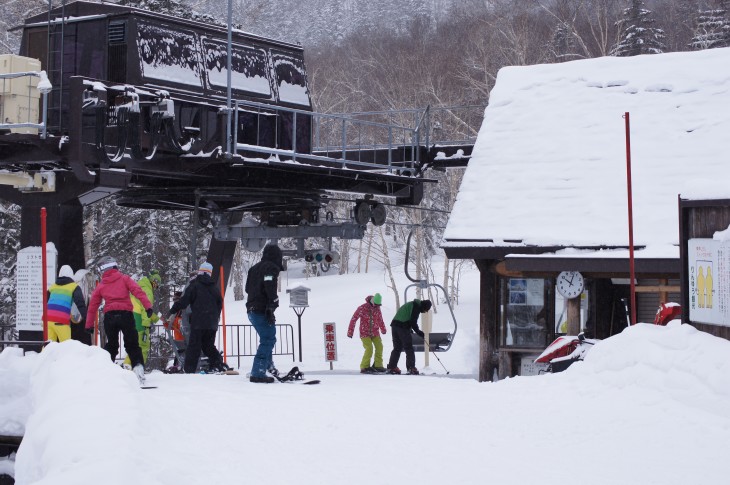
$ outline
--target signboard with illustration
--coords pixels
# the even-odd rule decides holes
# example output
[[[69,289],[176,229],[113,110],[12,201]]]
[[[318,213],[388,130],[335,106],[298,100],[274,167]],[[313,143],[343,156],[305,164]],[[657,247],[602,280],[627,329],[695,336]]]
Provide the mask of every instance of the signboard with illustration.
[[[690,321],[694,322],[726,326],[730,326],[730,241],[726,240],[704,239],[688,239],[688,259],[689,313]]]

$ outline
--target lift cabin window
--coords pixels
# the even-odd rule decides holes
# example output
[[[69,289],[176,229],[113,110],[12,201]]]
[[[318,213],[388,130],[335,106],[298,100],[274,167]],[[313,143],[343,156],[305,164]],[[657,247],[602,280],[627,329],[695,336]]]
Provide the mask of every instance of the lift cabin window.
[[[159,26],[140,22],[138,26],[138,46],[142,73],[145,78],[197,87],[202,87],[199,69],[199,54],[193,33],[183,31],[163,26]]]
[[[231,86],[233,90],[264,96],[271,98],[271,88],[268,75],[266,52],[262,49],[240,46],[233,46],[232,55]],[[227,45],[223,43],[204,39],[203,44],[205,56],[205,68],[209,84],[212,89],[227,89],[227,78],[228,74],[227,63]]]
[[[273,51],[272,56],[279,94],[279,100],[282,102],[296,104],[309,107],[310,103],[309,95],[306,83],[306,78],[303,59],[287,54]]]
[[[502,282],[501,313],[501,346],[521,348],[543,348],[546,344],[547,337],[548,293],[550,281],[540,278],[503,278]]]

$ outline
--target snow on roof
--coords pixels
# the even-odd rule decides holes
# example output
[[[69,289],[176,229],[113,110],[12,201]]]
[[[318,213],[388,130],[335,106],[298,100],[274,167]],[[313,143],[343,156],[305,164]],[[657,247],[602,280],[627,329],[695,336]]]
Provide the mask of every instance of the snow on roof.
[[[499,239],[538,245],[627,246],[628,230],[625,111],[630,113],[634,239],[635,245],[678,244],[678,194],[685,198],[730,199],[730,47],[696,52],[648,55],[625,58],[607,57],[556,64],[503,68],[499,72],[471,158],[444,236],[444,246],[494,246]]]

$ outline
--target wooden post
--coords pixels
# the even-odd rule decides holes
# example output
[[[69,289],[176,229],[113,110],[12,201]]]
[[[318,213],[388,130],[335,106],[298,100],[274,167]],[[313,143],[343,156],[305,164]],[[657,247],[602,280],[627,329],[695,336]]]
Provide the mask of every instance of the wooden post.
[[[424,367],[429,367],[430,335],[432,328],[432,313],[433,312],[429,311],[422,315],[421,320],[421,329],[424,333]]]
[[[497,345],[496,339],[498,322],[497,305],[498,291],[499,287],[497,274],[491,270],[491,260],[475,260],[480,272],[480,310],[479,314],[480,322],[479,357],[479,382],[492,381],[495,368],[494,355]]]
[[[567,335],[578,335],[580,332],[580,319],[581,297],[580,295],[577,297],[566,300],[567,329]]]

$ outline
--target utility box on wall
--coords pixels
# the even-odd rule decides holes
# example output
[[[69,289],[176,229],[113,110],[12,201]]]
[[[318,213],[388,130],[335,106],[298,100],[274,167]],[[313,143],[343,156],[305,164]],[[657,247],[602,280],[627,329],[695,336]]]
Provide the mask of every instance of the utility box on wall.
[[[39,123],[39,112],[40,94],[37,88],[39,80],[38,76],[25,76],[9,79],[0,79],[0,124],[7,123]],[[0,55],[0,75],[23,72],[40,72],[41,64],[39,60],[15,55]],[[38,130],[34,128],[13,128],[9,130],[14,133],[29,133],[36,134]]]

